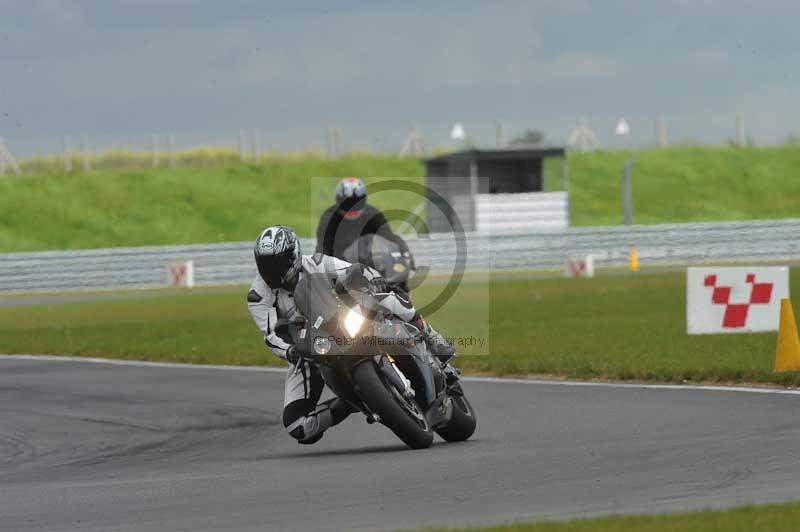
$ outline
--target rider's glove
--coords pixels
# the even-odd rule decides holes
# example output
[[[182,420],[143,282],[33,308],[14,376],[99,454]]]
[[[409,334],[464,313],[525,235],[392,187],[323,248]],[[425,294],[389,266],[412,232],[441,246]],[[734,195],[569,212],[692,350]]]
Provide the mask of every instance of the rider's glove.
[[[299,361],[303,358],[303,352],[295,345],[291,345],[286,352],[286,360],[293,365],[297,365]]]
[[[370,280],[370,286],[374,294],[375,293],[386,293],[390,291],[388,284],[385,278],[379,277]]]

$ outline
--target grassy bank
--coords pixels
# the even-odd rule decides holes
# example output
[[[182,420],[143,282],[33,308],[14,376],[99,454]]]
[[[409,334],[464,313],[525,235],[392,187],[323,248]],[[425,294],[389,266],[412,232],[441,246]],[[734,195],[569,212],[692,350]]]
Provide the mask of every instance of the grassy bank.
[[[683,273],[580,279],[514,280],[493,281],[489,290],[479,283],[463,283],[448,307],[431,315],[431,321],[449,337],[486,337],[487,345],[464,347],[458,364],[467,371],[502,375],[519,374],[544,374],[562,377],[675,382],[744,382],[800,385],[800,373],[773,374],[775,333],[689,336],[685,335],[685,283]],[[244,303],[245,286],[139,298],[11,307],[0,307],[0,352],[63,354],[204,363],[245,364],[282,364],[265,349]],[[434,296],[440,287],[431,286],[414,293],[419,305]],[[800,274],[793,272],[791,282],[797,302]]]
[[[632,170],[633,182],[634,218],[635,223],[689,222],[800,217],[800,147],[764,148],[688,148],[654,149],[640,151]],[[601,151],[589,153],[571,153],[569,157],[572,223],[576,225],[614,225],[622,222],[621,189],[621,168],[631,152],[621,151]],[[552,165],[547,187],[556,188],[561,187],[561,178]]]
[[[0,180],[0,251],[16,251],[150,245],[251,240],[265,224],[280,223],[292,225],[303,235],[309,235],[315,229],[317,219],[311,213],[312,208],[317,212],[333,201],[334,180],[312,182],[313,178],[353,175],[387,177],[419,177],[423,171],[416,160],[359,156],[331,161],[313,158],[302,160],[271,159],[260,165],[247,165],[166,169],[97,171],[82,173],[44,175]],[[386,203],[392,199],[386,195],[376,198],[377,205],[382,208],[397,207]]]
[[[334,182],[321,183],[312,195],[311,180],[315,177],[373,176],[421,178],[425,171],[420,161],[357,154],[330,162],[311,155],[304,158],[267,157],[257,165],[236,165],[233,151],[219,156],[223,166],[210,165],[207,154],[188,153],[179,163],[196,165],[191,167],[148,169],[101,169],[85,173],[43,173],[0,179],[0,252],[14,251],[250,240],[262,225],[276,220],[296,226],[301,235],[311,235],[319,209],[331,199]],[[642,151],[634,169],[635,222],[648,223],[800,217],[800,148],[680,148]],[[571,218],[573,225],[613,225],[621,222],[620,168],[629,154],[620,150],[569,154],[571,193]],[[413,209],[419,199],[385,194],[375,198],[378,207]],[[551,190],[562,186],[558,161],[549,162],[547,186]],[[139,166],[146,166],[146,155]]]
[[[546,522],[463,529],[432,529],[427,532],[440,532],[460,530],[474,532],[693,532],[697,531],[710,532],[788,532],[796,530],[800,519],[800,502],[780,505],[751,506],[721,511],[706,511],[672,515],[620,517],[614,517],[558,522]]]

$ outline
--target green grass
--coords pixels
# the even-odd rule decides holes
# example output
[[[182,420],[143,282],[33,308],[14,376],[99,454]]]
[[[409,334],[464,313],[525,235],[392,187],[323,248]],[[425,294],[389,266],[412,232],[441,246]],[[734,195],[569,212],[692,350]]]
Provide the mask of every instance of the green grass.
[[[613,275],[591,279],[514,279],[493,281],[490,287],[478,282],[464,283],[447,306],[430,317],[433,324],[448,336],[488,336],[488,348],[464,349],[458,363],[467,372],[505,375],[540,374],[571,378],[662,381],[667,382],[743,382],[800,385],[800,373],[773,374],[775,333],[687,336],[685,332],[685,274]],[[132,299],[0,308],[0,352],[63,354],[204,363],[245,364],[281,364],[265,349],[245,306],[246,287],[230,287]],[[419,306],[432,297],[440,287],[428,286],[413,295]],[[791,286],[800,287],[800,273],[791,273]],[[800,298],[795,287],[795,302]]]
[[[633,168],[634,221],[641,224],[800,217],[800,148],[788,146],[771,148],[722,148],[694,147],[642,150]],[[622,222],[621,185],[621,170],[624,162],[631,154],[627,151],[599,151],[590,153],[571,153],[569,159],[571,194],[571,222],[575,225],[614,225]],[[553,189],[561,189],[561,177],[557,161],[550,161],[546,187]]]
[[[268,159],[265,164],[147,170],[100,170],[87,173],[55,174],[0,180],[0,251],[15,251],[238,241],[254,239],[260,229],[269,224],[280,223],[294,226],[301,235],[309,235],[316,227],[318,213],[333,200],[334,179],[316,182],[312,192],[312,178],[321,177],[341,178],[347,175],[420,178],[422,171],[417,160],[355,156],[332,161],[311,158],[302,160]],[[375,199],[380,208],[397,208],[395,201],[412,202],[406,197],[384,197]]]
[[[310,192],[313,177],[408,177],[421,182],[425,170],[418,160],[356,154],[330,162],[312,154],[297,158],[266,157],[258,164],[238,165],[235,151],[203,149],[181,154],[178,162],[192,167],[145,169],[149,156],[140,153],[140,161],[124,153],[110,153],[98,159],[94,172],[65,174],[52,170],[57,160],[31,161],[27,168],[40,172],[18,178],[0,179],[0,251],[16,251],[252,240],[260,227],[277,221],[295,226],[301,235],[311,235],[319,212],[332,198],[333,180],[321,183]],[[773,148],[680,148],[642,151],[634,169],[635,222],[650,223],[800,217],[800,147]],[[620,168],[629,154],[621,150],[569,154],[571,186],[571,220],[573,225],[605,225],[621,223]],[[420,200],[411,194],[376,197],[378,207],[412,210]],[[546,188],[555,190],[562,185],[558,160],[548,161]]]
[[[475,532],[700,532],[792,532],[797,530],[800,519],[800,502],[779,505],[751,506],[719,511],[705,511],[671,515],[616,517],[610,517],[560,522],[545,522],[462,529],[431,529],[427,532],[440,532],[460,530]]]

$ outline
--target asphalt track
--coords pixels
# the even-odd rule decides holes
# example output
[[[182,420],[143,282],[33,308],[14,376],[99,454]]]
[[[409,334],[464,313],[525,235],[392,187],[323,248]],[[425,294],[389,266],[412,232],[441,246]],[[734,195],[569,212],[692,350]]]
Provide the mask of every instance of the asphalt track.
[[[354,415],[313,446],[299,446],[285,434],[279,421],[283,375],[278,372],[138,366],[0,358],[0,530],[144,530],[336,530],[413,528],[418,526],[497,523],[512,520],[577,517],[613,513],[648,513],[800,499],[800,395],[697,389],[479,381],[468,381],[464,385],[478,412],[478,429],[473,440],[463,444],[438,443],[430,450],[408,451],[384,427],[370,426]]]

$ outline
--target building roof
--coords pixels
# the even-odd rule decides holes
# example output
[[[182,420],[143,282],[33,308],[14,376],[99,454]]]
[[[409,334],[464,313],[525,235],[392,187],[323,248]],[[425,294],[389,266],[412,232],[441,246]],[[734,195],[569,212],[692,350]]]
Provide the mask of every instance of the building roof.
[[[470,149],[454,152],[424,160],[428,163],[446,162],[455,159],[503,160],[541,159],[547,157],[561,157],[565,155],[565,147],[544,146],[542,147],[528,147],[497,149]]]

